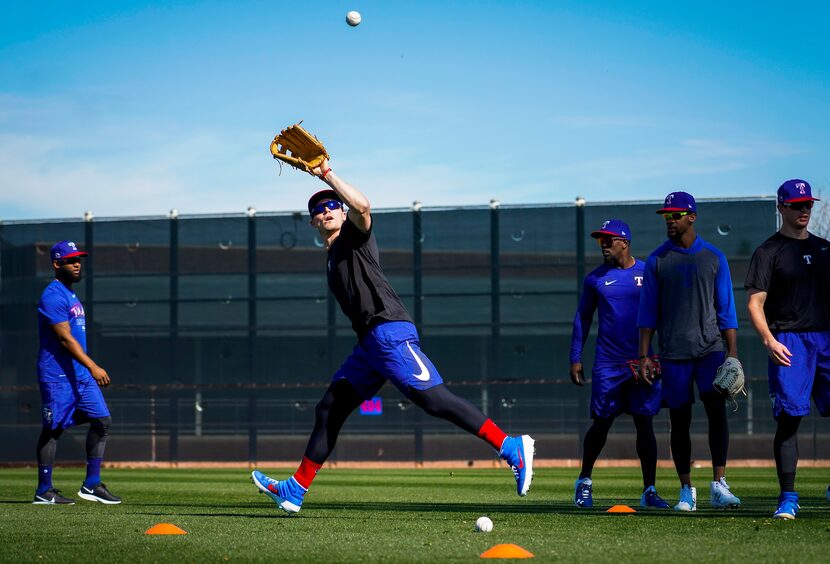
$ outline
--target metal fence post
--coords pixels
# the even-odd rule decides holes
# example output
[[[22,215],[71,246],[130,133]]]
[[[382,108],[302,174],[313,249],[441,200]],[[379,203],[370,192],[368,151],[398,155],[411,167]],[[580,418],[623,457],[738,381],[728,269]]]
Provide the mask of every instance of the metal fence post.
[[[423,237],[422,229],[421,202],[417,201],[412,203],[413,223],[413,276],[414,320],[417,330],[420,332],[422,328],[423,314],[422,259]]]
[[[582,283],[585,276],[585,200],[582,196],[578,196],[575,200],[576,212],[576,274],[577,296],[577,301],[581,300],[582,290]]]
[[[257,380],[256,372],[257,310],[257,288],[256,281],[257,267],[256,210],[250,206],[247,210],[248,226],[248,356],[249,382],[255,384]],[[257,460],[257,441],[256,392],[252,387],[249,392],[248,419],[248,433],[249,437],[248,452],[249,464],[254,465]]]
[[[484,380],[498,378],[500,373],[499,360],[501,309],[500,268],[500,257],[499,236],[500,232],[499,217],[500,201],[491,198],[489,205],[490,209],[490,231],[491,287],[491,343],[489,359],[489,369],[484,376]],[[489,415],[489,391],[486,384],[481,387],[481,398],[482,410],[485,415]]]
[[[85,297],[84,310],[86,327],[88,332],[88,351],[90,355],[94,357],[97,351],[96,334],[94,327],[94,270],[95,254],[93,249],[94,245],[93,213],[87,210],[84,214],[84,222],[85,251],[89,253],[84,263],[85,289]]]

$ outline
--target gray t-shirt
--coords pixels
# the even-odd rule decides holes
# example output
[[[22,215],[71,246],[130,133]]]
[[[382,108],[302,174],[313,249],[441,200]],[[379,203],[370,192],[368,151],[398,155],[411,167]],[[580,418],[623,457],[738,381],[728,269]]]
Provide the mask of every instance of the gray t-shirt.
[[[659,337],[660,357],[673,360],[700,358],[711,352],[725,350],[721,331],[728,329],[737,329],[737,321],[731,277],[727,261],[723,253],[709,243],[698,237],[688,250],[667,241],[649,256],[646,265],[637,321],[638,328],[655,328]]]

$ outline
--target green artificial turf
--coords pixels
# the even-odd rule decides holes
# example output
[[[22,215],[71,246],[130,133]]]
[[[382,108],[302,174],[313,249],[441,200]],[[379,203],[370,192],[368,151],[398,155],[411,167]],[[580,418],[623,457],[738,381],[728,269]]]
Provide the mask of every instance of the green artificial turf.
[[[628,515],[606,514],[605,509],[617,503],[638,507],[640,487],[639,469],[597,469],[594,474],[595,510],[578,510],[571,502],[575,469],[538,469],[528,498],[517,498],[511,472],[504,470],[322,470],[298,515],[287,517],[249,482],[247,470],[105,470],[104,477],[111,490],[125,499],[123,505],[109,506],[79,500],[75,506],[38,506],[30,504],[36,479],[34,469],[0,469],[0,559],[5,562],[97,562],[146,561],[150,562],[275,561],[337,562],[476,561],[482,552],[499,543],[514,543],[534,553],[537,561],[590,562],[830,562],[830,503],[824,498],[830,470],[804,468],[797,475],[802,508],[796,521],[773,521],[777,485],[774,469],[729,469],[728,477],[734,492],[744,500],[740,509],[726,511],[709,509],[708,470],[693,471],[699,490],[698,512],[685,514],[651,510]],[[82,469],[55,469],[55,485],[73,497],[83,477]],[[671,503],[676,502],[677,486],[673,471],[660,470],[657,489]],[[143,534],[152,524],[173,523],[190,533],[182,536],[150,536]],[[496,527],[488,534],[474,532],[474,520],[483,514],[491,517]],[[273,477],[285,478],[291,471],[262,468]]]

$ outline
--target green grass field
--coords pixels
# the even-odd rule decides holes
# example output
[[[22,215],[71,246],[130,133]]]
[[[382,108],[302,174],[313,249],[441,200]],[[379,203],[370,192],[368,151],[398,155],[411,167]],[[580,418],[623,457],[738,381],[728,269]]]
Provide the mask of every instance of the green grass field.
[[[639,469],[597,469],[594,473],[596,510],[577,510],[570,501],[575,470],[538,469],[528,498],[517,498],[510,470],[323,470],[297,516],[285,517],[265,495],[258,495],[245,470],[105,470],[105,482],[126,501],[118,507],[80,501],[74,506],[35,506],[30,503],[36,479],[34,469],[1,469],[0,474],[0,559],[5,562],[44,561],[113,562],[117,561],[188,562],[235,560],[341,562],[474,561],[485,550],[498,543],[515,543],[534,553],[539,561],[596,562],[666,561],[681,562],[830,562],[830,503],[823,497],[830,475],[827,469],[801,469],[798,478],[802,509],[796,521],[772,521],[777,490],[774,469],[732,469],[728,476],[734,491],[744,499],[743,508],[720,512],[708,508],[708,470],[696,470],[694,476],[700,492],[697,513],[679,514],[668,511],[643,511],[630,515],[606,514],[604,509],[619,502],[637,507],[640,487]],[[82,469],[55,469],[55,486],[72,495],[81,483]],[[671,503],[676,501],[677,489],[673,471],[660,470],[657,487]],[[160,522],[170,522],[190,532],[182,536],[147,536],[143,531]],[[493,519],[496,528],[490,534],[474,533],[475,518],[487,514]],[[263,468],[279,479],[290,472]]]

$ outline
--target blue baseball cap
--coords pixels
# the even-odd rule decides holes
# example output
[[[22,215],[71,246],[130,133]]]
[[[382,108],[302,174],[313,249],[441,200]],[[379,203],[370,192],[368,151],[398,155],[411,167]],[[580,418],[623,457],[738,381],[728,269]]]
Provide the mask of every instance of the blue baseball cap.
[[[52,261],[65,259],[75,257],[84,257],[88,256],[88,252],[79,251],[75,243],[71,241],[64,240],[57,243],[50,249],[50,256]]]
[[[696,213],[696,202],[694,198],[691,194],[681,191],[669,193],[665,199],[663,208],[659,209],[656,213],[675,212],[683,212]]]
[[[778,203],[790,203],[808,201],[819,201],[819,199],[812,197],[810,184],[807,181],[799,179],[792,179],[783,183],[779,188],[777,193],[778,197]]]
[[[610,219],[603,222],[603,223],[599,230],[593,231],[590,236],[597,239],[604,236],[620,237],[630,241],[631,239],[631,232],[628,225],[620,219]]]
[[[341,198],[335,191],[330,189],[326,189],[318,192],[311,196],[309,200],[307,205],[309,213],[311,213],[314,207],[320,202],[324,200],[334,200],[343,203]]]

